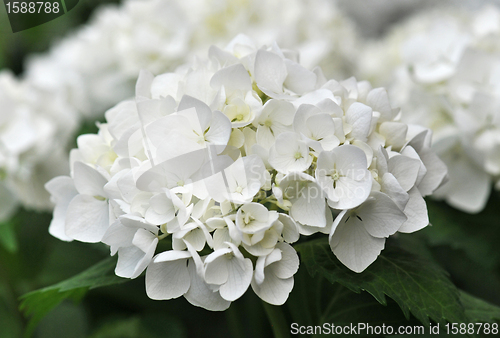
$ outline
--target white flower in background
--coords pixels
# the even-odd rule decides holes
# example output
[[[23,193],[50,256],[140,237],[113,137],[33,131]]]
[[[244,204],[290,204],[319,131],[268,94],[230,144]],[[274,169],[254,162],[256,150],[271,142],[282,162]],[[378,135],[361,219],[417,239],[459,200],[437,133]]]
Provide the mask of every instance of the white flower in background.
[[[19,203],[30,209],[41,210],[51,210],[53,206],[49,200],[49,196],[43,186],[50,178],[67,172],[67,149],[77,125],[77,116],[70,106],[66,105],[62,97],[53,93],[36,89],[26,81],[18,80],[8,71],[1,71],[0,76],[0,104],[1,108],[0,117],[0,171],[1,175],[0,190],[1,205],[0,210],[0,219],[4,220],[8,218]],[[57,114],[61,111],[66,111],[62,117]]]
[[[497,188],[500,176],[500,47],[500,9],[491,5],[475,11],[468,11],[447,7],[415,15],[405,22],[395,27],[387,37],[370,45],[364,53],[360,53],[360,74],[379,84],[388,86],[392,99],[403,108],[403,121],[422,125],[433,130],[434,136],[433,148],[449,168],[449,182],[436,192],[435,196],[445,200],[452,206],[469,213],[479,212],[485,207],[493,183]],[[431,159],[426,162],[431,165]]]
[[[355,52],[357,38],[353,23],[337,8],[334,1],[322,0],[307,1],[299,0],[287,1],[281,0],[270,3],[266,1],[234,1],[228,0],[209,2],[201,0],[176,1],[149,0],[145,1],[125,0],[120,6],[108,5],[98,8],[89,23],[56,44],[48,53],[30,57],[26,66],[26,79],[35,86],[63,95],[70,105],[86,117],[91,119],[100,118],[103,110],[108,108],[118,101],[133,95],[134,83],[138,72],[144,68],[156,74],[171,70],[189,60],[185,56],[203,52],[212,44],[224,44],[238,32],[251,36],[260,44],[276,41],[285,48],[298,48],[302,54],[302,61],[310,67],[324,61],[329,75],[344,76],[350,73],[351,57]],[[237,114],[242,107],[236,99],[227,108],[227,114]]]
[[[71,152],[71,177],[57,177],[46,184],[57,205],[50,233],[63,240],[100,241],[110,245],[111,255],[118,254],[117,275],[134,279],[146,269],[146,292],[152,299],[168,299],[184,296],[190,303],[211,310],[223,310],[246,292],[250,285],[257,295],[270,304],[284,304],[293,286],[293,276],[298,268],[298,257],[291,244],[313,233],[330,234],[332,251],[351,270],[361,272],[377,258],[387,238],[397,232],[413,232],[427,225],[427,210],[422,196],[432,193],[443,181],[447,170],[429,148],[430,134],[425,128],[416,129],[399,121],[399,111],[391,106],[385,90],[351,78],[341,82],[325,80],[321,69],[309,70],[297,63],[294,54],[283,52],[276,43],[258,48],[247,36],[239,35],[224,50],[211,46],[208,59],[199,59],[172,72],[155,76],[146,71],[141,72],[137,82],[135,102],[124,101],[108,111],[97,135],[83,135],[78,138],[78,148]],[[158,254],[154,252],[161,241],[173,249]]]

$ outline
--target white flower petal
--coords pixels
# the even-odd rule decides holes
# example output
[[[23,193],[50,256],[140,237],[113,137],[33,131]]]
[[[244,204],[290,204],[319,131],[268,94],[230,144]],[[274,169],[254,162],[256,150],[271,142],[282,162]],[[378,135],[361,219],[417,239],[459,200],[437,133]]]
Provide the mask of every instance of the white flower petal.
[[[414,187],[408,192],[410,197],[408,202],[404,210],[405,215],[409,218],[405,221],[398,231],[404,233],[411,233],[419,230],[429,225],[429,221],[426,203],[418,189],[419,188]]]
[[[193,256],[191,254],[189,251],[167,250],[155,256],[154,261],[156,263],[164,262],[175,261],[183,259],[187,259]]]
[[[350,218],[348,222],[350,224],[362,224],[370,235],[380,238],[389,236],[395,233],[407,219],[405,215],[394,202],[385,194],[377,192],[373,192],[370,198],[355,210],[356,216]]]
[[[329,206],[335,209],[349,209],[357,206],[364,202],[369,195],[371,190],[372,182],[371,174],[367,169],[366,156],[364,152],[356,146],[348,145],[343,145],[332,150],[332,151],[320,153],[317,163],[316,176],[318,182],[328,194],[328,202]]]
[[[218,291],[215,291],[205,283],[205,282],[197,273],[194,261],[191,258],[188,263],[188,269],[190,280],[190,284],[189,289],[184,295],[184,296],[188,302],[195,306],[201,307],[210,311],[224,311],[230,306],[231,302],[227,301],[221,297]]]
[[[289,243],[293,243],[297,241],[298,240],[300,236],[297,225],[293,218],[292,218],[288,215],[281,213],[279,215],[279,220],[283,225],[283,229],[282,236],[285,242]]]
[[[354,102],[348,109],[345,114],[346,122],[353,127],[350,135],[354,138],[362,141],[366,141],[370,128],[371,124],[372,114],[372,108],[363,104],[358,102]]]
[[[233,301],[241,297],[245,293],[249,286],[251,282],[253,274],[253,266],[251,260],[247,258],[242,259],[244,260],[237,259],[233,259],[229,261],[227,265],[228,271],[228,277],[227,282],[222,285],[219,290],[221,297],[229,301]]]
[[[228,117],[220,112],[216,111],[212,113],[212,119],[210,122],[210,128],[207,132],[205,136],[207,141],[208,141],[212,144],[217,145],[227,145],[228,142],[231,135],[231,123],[228,118]]]
[[[101,241],[105,233],[109,226],[109,207],[107,201],[102,201],[88,195],[77,195],[70,202],[66,215],[66,235],[71,238],[84,242],[94,243]]]
[[[212,111],[208,105],[202,101],[198,99],[188,95],[184,95],[179,103],[178,108],[177,108],[180,115],[185,117],[189,119],[191,126],[196,128],[201,131],[205,131],[209,124],[212,116]],[[192,114],[191,108],[195,109],[196,114]]]
[[[59,176],[47,182],[45,186],[51,195],[51,199],[56,205],[54,209],[53,216],[49,228],[49,233],[57,238],[66,241],[71,241],[72,239],[65,234],[66,215],[68,207],[73,197],[77,195],[78,193],[71,178],[66,176]]]
[[[389,196],[398,206],[402,210],[404,210],[410,198],[409,194],[403,189],[395,177],[391,173],[387,173],[383,175],[381,183],[381,191]],[[410,190],[416,189],[415,187]]]
[[[481,211],[486,205],[491,189],[491,179],[489,175],[480,169],[464,154],[452,153],[450,158],[443,156],[441,157],[448,167],[449,181],[435,192],[436,197],[444,197],[448,203],[454,207],[469,213],[475,213]]]
[[[292,277],[298,270],[299,266],[299,259],[297,254],[294,248],[290,245],[286,243],[282,242],[276,245],[276,248],[280,249],[282,254],[282,259],[272,264],[273,272],[278,278],[284,279]]]
[[[390,121],[394,118],[392,109],[390,105],[389,98],[386,89],[382,88],[375,88],[369,92],[366,101],[369,106],[375,111],[380,112],[380,117],[379,121],[381,122],[386,121]]]
[[[153,261],[148,267],[146,271],[146,292],[149,298],[157,300],[165,300],[179,297],[185,294],[190,289],[190,275],[187,268],[187,258],[180,258],[180,259],[162,262],[157,263]]]
[[[240,90],[245,92],[251,90],[251,80],[248,72],[241,63],[239,63],[221,69],[214,74],[210,81],[211,86],[218,89],[223,86],[227,89],[236,90]]]
[[[118,250],[118,258],[117,265],[115,271],[116,275],[121,277],[134,279],[138,277],[146,268],[151,261],[155,251],[158,242],[158,238],[154,238],[150,243],[146,251],[144,251],[139,248],[135,246],[123,247]]]
[[[144,69],[140,71],[135,90],[136,94],[137,97],[151,98],[151,86],[154,79],[154,75],[150,72]]]
[[[410,190],[415,184],[419,173],[421,163],[419,160],[413,159],[403,155],[397,155],[390,158],[388,162],[388,167],[389,171],[394,175],[400,184],[402,188],[406,191]]]
[[[431,194],[442,184],[443,184],[447,177],[447,167],[445,163],[430,149],[423,149],[418,153],[421,160],[425,166],[427,170],[426,174],[423,178],[418,185],[418,189],[423,197]]]
[[[106,197],[106,194],[103,189],[104,185],[108,182],[106,178],[99,172],[88,165],[81,162],[75,162],[74,165],[73,179],[76,190],[81,194],[93,196],[97,196]]]
[[[346,216],[344,215],[330,240],[330,245],[333,252],[342,263],[350,269],[358,273],[364,271],[368,266],[374,262],[385,245],[385,238],[375,238],[368,233],[361,222],[355,222],[351,223],[345,221]]]
[[[305,193],[293,203],[290,212],[291,215],[296,221],[306,225],[317,227],[325,227],[326,225],[325,208],[327,207],[320,187],[316,184],[310,184],[311,189],[307,189],[307,193]]]
[[[258,144],[267,149],[269,149],[275,142],[275,135],[272,130],[268,127],[264,125],[265,126],[259,126],[256,133],[256,139]]]
[[[288,298],[289,294],[293,288],[294,284],[293,276],[287,279],[281,279],[272,275],[268,275],[260,285],[253,279],[251,284],[254,291],[261,299],[270,304],[279,306],[284,304]]]
[[[317,77],[315,73],[305,68],[299,64],[288,59],[284,59],[288,75],[285,80],[284,84],[287,88],[291,90],[297,94],[301,95],[314,90],[316,83]]]
[[[283,84],[288,74],[284,61],[281,57],[274,53],[262,50],[259,50],[256,55],[255,60],[254,76],[257,84],[264,92],[266,89],[278,94],[283,92]]]
[[[137,229],[132,228],[124,226],[118,219],[108,228],[101,241],[106,244],[110,246],[111,251],[111,255],[114,255],[120,247],[132,246],[132,240]]]
[[[230,237],[228,228],[217,228],[213,234],[213,238],[214,244],[213,243],[214,249],[214,250],[218,250],[222,248],[227,248],[227,246],[224,242],[231,242],[231,237]]]
[[[379,130],[380,134],[385,137],[386,141],[386,146],[392,146],[392,148],[397,150],[402,148],[406,141],[406,135],[408,130],[408,126],[405,123],[388,121],[389,122],[384,122],[380,125]]]
[[[228,266],[228,259],[225,255],[231,255],[231,250],[228,248],[223,248],[218,250],[217,250],[210,254],[205,261],[206,268],[205,271],[205,281],[210,284],[214,284],[219,285],[226,283],[228,280],[229,269]]]

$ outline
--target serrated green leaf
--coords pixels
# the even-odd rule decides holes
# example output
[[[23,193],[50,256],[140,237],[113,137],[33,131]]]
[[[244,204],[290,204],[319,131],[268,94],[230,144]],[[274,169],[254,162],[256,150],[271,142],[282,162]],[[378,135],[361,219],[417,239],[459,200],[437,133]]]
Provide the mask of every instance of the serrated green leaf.
[[[24,312],[25,316],[30,316],[30,318],[26,332],[26,336],[30,336],[38,323],[45,315],[64,300],[69,299],[77,301],[81,299],[89,289],[121,283],[127,280],[120,278],[115,275],[113,270],[116,264],[116,258],[111,257],[104,260],[79,274],[69,279],[54,285],[38,290],[33,291],[22,296],[21,301],[20,310]]]
[[[366,324],[372,327],[385,325],[390,326],[397,332],[398,326],[423,326],[413,315],[408,321],[395,301],[388,299],[387,305],[382,305],[367,292],[356,293],[337,283],[332,284],[325,278],[318,273],[312,278],[303,265],[294,277],[294,287],[286,303],[292,317],[293,322],[303,326],[318,326],[334,324],[336,326],[352,326],[357,327],[358,323]],[[370,336],[370,332],[363,331],[356,334],[362,336]]]
[[[481,299],[475,297],[465,292],[461,291],[460,294],[460,298],[465,310],[466,315],[469,323],[477,323],[481,322],[483,323],[490,322],[488,323],[498,322],[500,319],[500,307],[489,303]]]
[[[398,303],[406,317],[410,319],[410,312],[420,321],[428,326],[431,320],[441,324],[447,321],[457,323],[466,321],[464,309],[459,299],[459,293],[455,286],[449,281],[445,272],[434,263],[421,258],[398,247],[389,245],[371,266],[359,274],[348,269],[334,256],[325,238],[299,244],[295,246],[301,257],[302,262],[312,276],[319,273],[333,283],[338,282],[354,292],[367,291],[381,304],[387,304],[386,295]]]

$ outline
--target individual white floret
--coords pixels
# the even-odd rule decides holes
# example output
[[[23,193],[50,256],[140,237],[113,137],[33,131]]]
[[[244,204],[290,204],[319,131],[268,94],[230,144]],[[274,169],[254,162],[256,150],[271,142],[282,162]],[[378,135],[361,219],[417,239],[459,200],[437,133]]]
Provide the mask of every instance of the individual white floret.
[[[243,295],[249,286],[253,275],[253,266],[250,258],[244,258],[239,249],[233,244],[228,242],[228,247],[219,249],[207,256],[204,262],[205,268],[205,281],[209,284],[219,285],[219,290],[220,296],[227,301],[234,301]]]
[[[393,201],[386,194],[374,192],[369,199],[357,208],[343,211],[336,218],[333,225],[329,240],[332,250],[339,260],[350,269],[356,272],[361,272],[374,262],[384,247],[386,238],[395,233],[407,219],[405,215]]]
[[[371,191],[372,179],[371,175],[367,168],[368,167],[365,154],[362,150],[357,147],[350,145],[344,145],[329,151],[323,151],[318,157],[315,175],[317,181],[327,194],[328,202],[329,206],[335,209],[350,209],[356,207],[366,200]]]
[[[251,285],[255,293],[263,300],[273,305],[280,305],[284,304],[293,287],[294,283],[293,275],[296,273],[299,267],[299,260],[296,251],[288,244],[282,242],[277,244],[275,249],[271,253],[266,256],[262,256],[257,259],[254,276]]]
[[[277,137],[275,145],[271,147],[269,154],[269,162],[273,167],[275,169],[282,173],[297,172],[301,172],[309,168],[312,162],[312,157],[309,152],[309,148],[306,142],[301,139],[299,134],[292,132],[286,132],[281,134]]]

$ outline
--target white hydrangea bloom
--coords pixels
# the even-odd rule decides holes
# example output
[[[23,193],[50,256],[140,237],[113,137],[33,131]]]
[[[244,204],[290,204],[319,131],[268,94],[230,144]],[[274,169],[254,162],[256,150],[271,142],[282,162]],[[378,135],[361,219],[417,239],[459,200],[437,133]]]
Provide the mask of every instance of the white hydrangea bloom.
[[[192,304],[211,310],[223,310],[246,292],[250,285],[259,297],[272,304],[284,304],[293,286],[293,276],[298,268],[298,257],[291,244],[305,236],[315,233],[329,234],[333,253],[351,270],[361,272],[378,257],[386,238],[398,231],[413,232],[427,225],[427,210],[422,196],[432,193],[443,181],[447,170],[429,148],[430,134],[426,128],[415,129],[399,121],[399,111],[391,106],[385,90],[351,78],[342,82],[326,81],[319,67],[312,72],[290,58],[276,43],[258,48],[247,36],[239,35],[224,49],[210,47],[209,57],[180,67],[176,72],[154,76],[146,71],[141,72],[136,87],[136,101],[123,101],[106,113],[107,123],[99,125],[99,134],[79,136],[77,149],[71,152],[71,177],[58,177],[46,184],[57,204],[50,232],[62,240],[100,241],[110,245],[112,255],[118,254],[117,275],[134,279],[146,269],[146,292],[152,299],[169,299],[183,296]],[[164,240],[172,249],[155,255],[157,244]]]
[[[0,190],[1,205],[0,210],[0,219],[4,220],[8,218],[15,209],[16,205],[20,203],[28,208],[38,210],[51,210],[53,206],[43,185],[50,179],[67,172],[67,156],[66,151],[77,124],[77,116],[70,106],[66,105],[64,100],[60,95],[36,89],[26,81],[16,79],[13,74],[5,70],[0,72],[0,104],[2,108],[0,114],[0,171],[1,175]],[[61,111],[66,111],[62,117],[57,114]]]
[[[361,74],[380,84],[389,86],[392,98],[403,108],[403,121],[410,123],[420,124],[433,130],[435,150],[449,168],[449,182],[436,192],[436,196],[445,200],[451,205],[463,211],[473,213],[481,211],[487,203],[492,183],[498,188],[500,175],[500,76],[500,9],[491,5],[475,11],[465,11],[448,7],[415,15],[406,22],[395,27],[389,36],[371,46],[361,55],[360,62]]]

